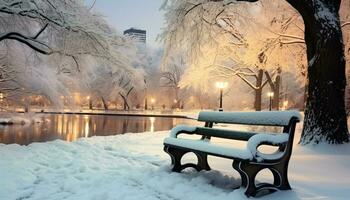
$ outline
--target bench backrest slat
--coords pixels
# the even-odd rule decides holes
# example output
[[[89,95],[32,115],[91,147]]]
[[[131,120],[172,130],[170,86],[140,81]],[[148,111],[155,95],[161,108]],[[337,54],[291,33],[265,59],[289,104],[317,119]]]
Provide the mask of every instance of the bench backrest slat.
[[[256,125],[271,126],[288,126],[291,118],[296,118],[300,120],[301,117],[299,111],[271,111],[249,112],[229,112],[207,111],[200,112],[198,117],[198,121],[207,122],[225,123],[236,124]]]
[[[216,129],[205,127],[197,127],[196,131],[197,131],[196,133],[200,135],[215,137],[230,139],[246,141],[250,140],[249,139],[249,138],[258,133],[250,132],[238,131],[234,130]]]

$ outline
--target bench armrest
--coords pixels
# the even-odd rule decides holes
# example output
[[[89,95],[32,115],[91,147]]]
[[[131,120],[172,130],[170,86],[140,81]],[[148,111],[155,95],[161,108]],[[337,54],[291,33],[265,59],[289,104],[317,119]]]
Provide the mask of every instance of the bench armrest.
[[[178,125],[173,128],[172,128],[170,133],[170,137],[175,138],[177,138],[177,134],[178,135],[181,133],[194,134],[196,131],[197,127],[185,125]]]
[[[247,147],[250,152],[255,159],[259,161],[280,159],[284,154],[284,152],[278,151],[274,152],[276,153],[268,154],[262,153],[258,151],[258,147],[262,145],[280,146],[284,146],[288,142],[289,136],[290,135],[286,133],[276,134],[269,134],[261,133],[253,136],[248,140]]]

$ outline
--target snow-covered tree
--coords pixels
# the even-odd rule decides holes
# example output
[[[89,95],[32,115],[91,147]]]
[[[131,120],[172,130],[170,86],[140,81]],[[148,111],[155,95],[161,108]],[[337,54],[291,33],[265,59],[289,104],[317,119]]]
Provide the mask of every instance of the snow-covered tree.
[[[182,94],[180,94],[180,81],[186,67],[186,62],[184,56],[179,53],[177,55],[173,55],[171,59],[171,62],[166,62],[169,64],[166,66],[161,67],[163,68],[161,73],[160,84],[163,87],[165,87],[174,91],[174,101],[172,107],[175,108],[179,108],[183,107],[184,100]]]
[[[341,26],[339,17],[340,1],[310,0],[312,1],[286,0],[295,10],[291,9],[292,14],[296,10],[298,14],[303,19],[305,28],[305,40],[308,64],[307,71],[308,92],[302,140],[302,144],[323,142],[336,143],[349,142],[344,103],[345,75],[345,62]],[[237,61],[237,57],[241,57],[246,62],[265,64],[267,53],[271,47],[278,47],[275,42],[268,41],[264,45],[269,48],[249,48],[253,37],[261,34],[252,21],[261,16],[261,9],[265,6],[270,6],[278,1],[266,1],[262,0],[255,4],[241,3],[237,1],[258,2],[258,0],[240,0],[236,1],[208,0],[189,1],[171,0],[166,4],[168,24],[165,34],[166,42],[168,46],[167,51],[171,50],[170,46],[174,47],[174,44],[184,45],[190,49],[193,58],[198,58],[200,54],[208,55],[206,51],[203,51],[203,47],[211,43],[223,52],[229,48],[222,48],[222,44],[231,43],[235,50],[229,49],[230,57]],[[303,37],[291,35],[281,32],[272,31],[278,37],[277,43],[281,45],[285,44],[303,44]],[[288,66],[296,64],[295,59],[287,62]],[[304,28],[296,25],[296,29],[304,30]],[[258,53],[249,53],[255,49]],[[288,58],[285,53],[281,58]],[[269,16],[277,14],[272,12]]]
[[[0,2],[0,37],[2,56],[7,58],[0,63],[11,67],[11,70],[16,72],[15,80],[21,89],[16,93],[25,95],[28,91],[44,95],[55,104],[60,103],[60,96],[75,92],[90,93],[96,93],[105,98],[111,94],[111,88],[120,91],[124,90],[115,83],[118,77],[126,76],[131,79],[133,84],[140,84],[134,79],[135,71],[132,65],[136,50],[132,42],[116,33],[99,14],[93,13],[85,6],[81,0],[32,0],[28,1],[20,0],[16,1],[6,0]],[[114,75],[110,77],[103,77],[106,73]]]

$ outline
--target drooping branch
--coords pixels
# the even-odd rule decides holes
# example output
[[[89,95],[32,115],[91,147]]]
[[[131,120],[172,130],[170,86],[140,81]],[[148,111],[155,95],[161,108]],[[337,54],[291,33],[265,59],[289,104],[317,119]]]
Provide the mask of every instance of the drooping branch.
[[[28,46],[34,50],[42,54],[48,55],[51,51],[49,47],[49,46],[38,40],[37,39],[46,29],[48,25],[47,23],[46,25],[39,30],[34,36],[30,37],[17,32],[11,32],[0,35],[0,41],[7,40],[15,40],[27,45]]]

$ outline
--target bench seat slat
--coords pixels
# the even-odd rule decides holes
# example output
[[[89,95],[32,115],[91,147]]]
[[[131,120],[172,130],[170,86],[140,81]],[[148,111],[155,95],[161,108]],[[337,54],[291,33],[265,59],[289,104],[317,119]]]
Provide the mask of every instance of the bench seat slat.
[[[287,126],[289,123],[291,118],[296,118],[300,120],[301,117],[299,111],[271,111],[249,112],[225,112],[205,111],[200,112],[198,117],[198,121],[207,122],[227,123],[232,124],[260,125],[267,126]]]

